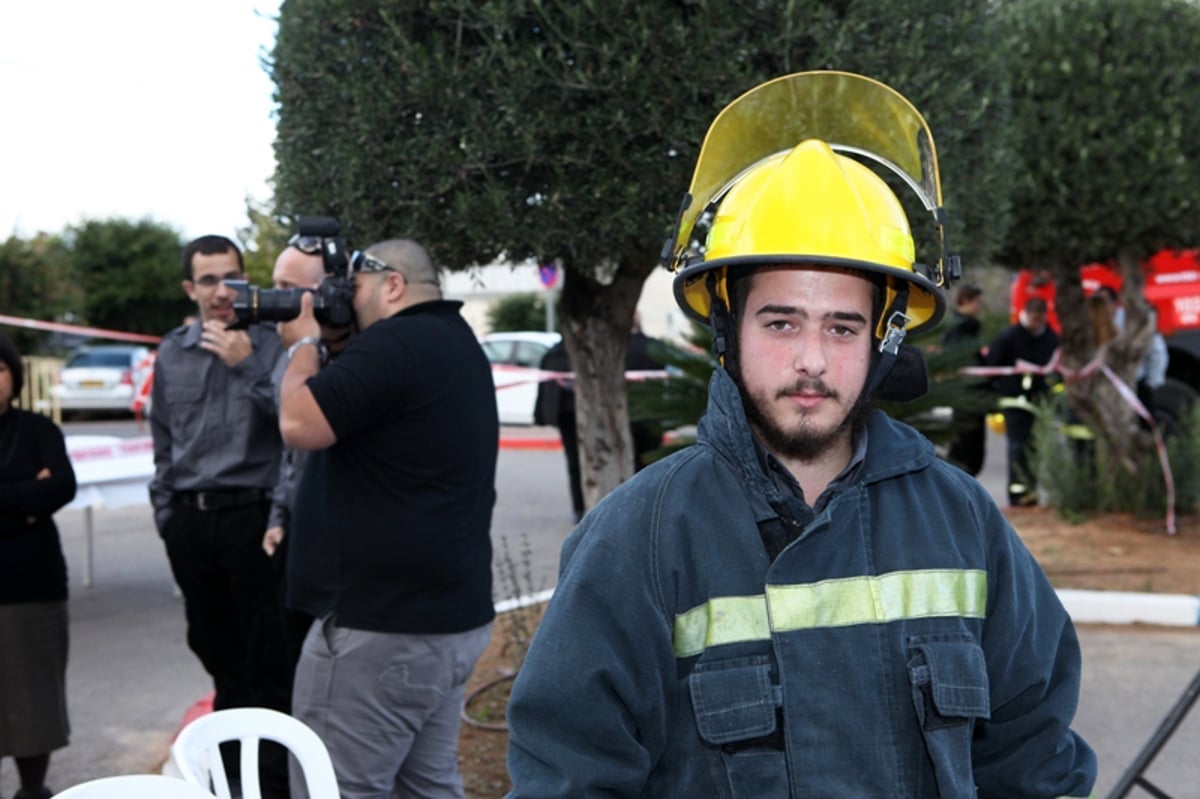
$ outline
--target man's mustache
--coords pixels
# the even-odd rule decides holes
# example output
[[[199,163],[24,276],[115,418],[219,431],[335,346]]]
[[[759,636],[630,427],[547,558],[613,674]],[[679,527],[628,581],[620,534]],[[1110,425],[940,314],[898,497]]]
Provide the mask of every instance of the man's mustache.
[[[775,398],[784,398],[789,395],[802,393],[815,394],[835,399],[838,397],[838,393],[829,387],[823,381],[819,379],[800,380],[793,384],[778,391]]]

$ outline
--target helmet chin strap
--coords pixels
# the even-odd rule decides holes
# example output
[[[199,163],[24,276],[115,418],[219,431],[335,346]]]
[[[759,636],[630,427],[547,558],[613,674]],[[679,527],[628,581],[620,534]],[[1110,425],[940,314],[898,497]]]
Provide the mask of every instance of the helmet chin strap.
[[[906,335],[906,326],[909,320],[907,313],[908,294],[909,290],[907,281],[895,281],[899,284],[895,290],[895,295],[890,305],[884,309],[882,317],[885,321],[878,349],[872,356],[872,364],[864,390],[864,395],[870,397],[878,390],[896,364],[901,345]]]
[[[709,321],[713,336],[712,347],[719,364],[725,366],[732,342],[733,324],[731,312],[719,295],[717,276],[715,270],[709,272],[706,278],[706,285],[710,298],[710,306]]]

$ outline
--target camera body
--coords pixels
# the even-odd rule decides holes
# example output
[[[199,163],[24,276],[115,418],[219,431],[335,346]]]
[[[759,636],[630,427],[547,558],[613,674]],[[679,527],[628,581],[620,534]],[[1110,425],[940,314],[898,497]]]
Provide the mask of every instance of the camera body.
[[[314,316],[323,325],[336,328],[350,326],[355,320],[353,304],[354,289],[349,274],[349,259],[338,220],[329,217],[299,216],[298,231],[289,246],[297,246],[305,252],[322,256],[325,275],[317,289],[262,289],[244,280],[226,280],[226,284],[237,292],[232,306],[238,321],[231,328],[244,328],[259,322],[288,321],[299,316],[303,294],[312,292]]]

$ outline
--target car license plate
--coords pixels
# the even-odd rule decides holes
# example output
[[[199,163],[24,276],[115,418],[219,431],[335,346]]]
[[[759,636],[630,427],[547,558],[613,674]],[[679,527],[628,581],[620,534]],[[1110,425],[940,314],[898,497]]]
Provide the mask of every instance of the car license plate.
[[[103,380],[83,380],[78,384],[82,388],[103,388],[105,384]]]

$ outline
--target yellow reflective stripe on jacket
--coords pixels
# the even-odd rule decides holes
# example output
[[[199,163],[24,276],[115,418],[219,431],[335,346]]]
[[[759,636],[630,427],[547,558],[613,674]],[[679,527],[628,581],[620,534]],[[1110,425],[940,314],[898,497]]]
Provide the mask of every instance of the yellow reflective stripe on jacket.
[[[676,617],[674,632],[674,650],[677,657],[698,655],[708,647],[730,643],[768,639],[771,633],[897,621],[907,619],[954,616],[983,619],[986,609],[987,575],[981,570],[921,570],[822,581],[810,584],[768,586],[766,595],[715,598]]]
[[[718,597],[676,616],[674,632],[674,648],[677,657],[685,657],[698,654],[710,646],[754,640],[765,640],[771,636],[765,597],[761,595],[739,597]]]

